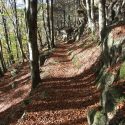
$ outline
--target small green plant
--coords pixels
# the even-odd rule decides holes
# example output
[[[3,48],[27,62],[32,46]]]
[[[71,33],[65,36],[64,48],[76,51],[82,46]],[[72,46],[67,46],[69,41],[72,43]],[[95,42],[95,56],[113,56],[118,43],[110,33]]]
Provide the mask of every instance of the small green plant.
[[[12,77],[15,77],[16,76],[18,72],[17,69],[13,69],[12,71],[11,69],[11,73]]]

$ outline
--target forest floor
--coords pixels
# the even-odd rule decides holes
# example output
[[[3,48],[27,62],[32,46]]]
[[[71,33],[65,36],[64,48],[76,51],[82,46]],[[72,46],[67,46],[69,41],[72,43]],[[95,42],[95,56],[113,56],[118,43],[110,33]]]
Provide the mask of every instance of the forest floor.
[[[20,66],[19,71],[15,77],[11,77],[10,72],[6,73],[4,77],[0,81],[0,125],[87,125],[87,111],[93,107],[97,107],[99,102],[99,97],[100,93],[97,89],[95,85],[95,78],[96,80],[95,71],[95,67],[101,52],[99,47],[88,37],[82,38],[84,39],[80,41],[72,44],[68,44],[63,42],[57,44],[57,47],[53,51],[50,56],[45,62],[45,63],[41,68],[41,77],[42,81],[38,86],[32,93],[30,96],[28,96],[30,92],[31,88],[30,76],[28,63],[24,63]],[[16,87],[12,88],[12,83],[16,84]],[[30,103],[27,106],[26,103]],[[22,101],[26,99],[26,101]]]

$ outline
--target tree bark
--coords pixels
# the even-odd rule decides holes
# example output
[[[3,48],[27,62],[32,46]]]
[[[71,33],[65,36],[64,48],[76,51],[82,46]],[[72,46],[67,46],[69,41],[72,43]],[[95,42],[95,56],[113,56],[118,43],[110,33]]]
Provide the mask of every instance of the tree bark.
[[[5,18],[3,9],[1,9],[0,12],[2,16],[2,20],[4,32],[5,40],[6,40],[7,50],[9,56],[9,60],[10,64],[13,64],[15,62],[14,59],[11,49],[10,44],[8,31],[7,27],[7,23],[6,18]]]
[[[90,2],[89,0],[86,0],[86,4],[87,14],[88,24],[88,28],[92,29],[91,28],[91,15]]]
[[[42,15],[43,23],[46,35],[46,37],[48,48],[49,50],[51,48],[49,38],[46,25],[44,14],[44,7],[43,0],[42,1],[42,5],[43,3],[42,7],[43,11]]]
[[[91,0],[91,25],[92,27],[91,28],[93,34],[95,30],[95,21],[94,17],[95,19],[94,10],[94,0]]]
[[[39,55],[37,41],[37,0],[29,0],[25,1],[27,2],[27,14],[28,30],[28,36],[29,40],[28,42],[29,48],[30,60],[31,72],[32,88],[32,89],[36,88],[36,87],[40,81],[40,76],[39,65],[38,61],[39,59]]]
[[[0,60],[3,71],[5,73],[7,70],[6,64],[3,56],[2,46],[1,39],[0,40]]]
[[[52,23],[51,27],[52,25],[51,31],[52,29],[51,34],[51,47],[54,48],[55,47],[54,38],[54,19],[53,15],[54,17],[53,12],[53,0],[51,0],[51,25]]]
[[[105,36],[106,22],[105,8],[105,0],[99,0],[98,8],[99,10],[99,33],[100,41],[103,42]]]
[[[15,27],[17,38],[19,45],[21,53],[23,60],[26,59],[26,56],[23,50],[22,40],[22,36],[21,31],[19,27],[19,20],[17,14],[17,9],[16,0],[13,0],[14,4],[14,15],[16,20],[15,21]]]
[[[50,9],[49,0],[46,0],[47,6],[47,26],[46,31],[47,29],[47,34],[48,40],[50,44],[50,48],[49,49],[51,48],[51,30],[50,17]]]

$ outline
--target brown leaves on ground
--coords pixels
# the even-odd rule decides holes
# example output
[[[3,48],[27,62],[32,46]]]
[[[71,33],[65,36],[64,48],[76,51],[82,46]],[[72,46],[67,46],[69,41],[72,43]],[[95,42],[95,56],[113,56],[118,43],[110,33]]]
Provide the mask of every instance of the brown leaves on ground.
[[[30,78],[29,69],[29,65],[28,67],[27,63],[23,63],[21,67],[20,65],[20,69],[15,77],[12,77],[10,72],[7,72],[4,77],[0,79],[0,125],[4,125],[9,124],[9,120],[13,118],[16,111],[16,110],[20,110],[19,106],[20,106],[21,101],[23,101],[29,94],[31,86],[31,84],[29,84]],[[15,84],[16,87],[14,88],[12,88],[12,84]],[[15,68],[15,66],[12,67]]]
[[[117,26],[113,28],[110,34],[111,35],[113,39],[117,39],[122,38],[125,36],[125,25],[121,25],[119,26],[118,24]]]
[[[1,109],[0,119],[6,117],[6,124],[11,125],[87,125],[87,117],[86,119],[88,109],[92,108],[97,106],[99,101],[99,94],[100,94],[97,90],[95,86],[95,75],[93,67],[96,63],[97,60],[100,55],[100,48],[90,41],[86,43],[83,41],[73,44],[59,43],[57,47],[46,61],[43,67],[41,67],[41,76],[42,80],[38,87],[37,87],[28,98],[32,101],[25,107],[23,107],[21,101],[29,94],[30,88],[30,84],[27,83],[30,81],[26,81],[29,76],[28,72],[24,75],[15,78],[19,86],[15,89],[11,89],[6,92],[8,93],[1,92],[0,97],[4,101],[0,102]],[[26,70],[28,69],[27,65],[21,70]],[[21,73],[26,71],[20,71]],[[7,117],[5,116],[10,115]]]

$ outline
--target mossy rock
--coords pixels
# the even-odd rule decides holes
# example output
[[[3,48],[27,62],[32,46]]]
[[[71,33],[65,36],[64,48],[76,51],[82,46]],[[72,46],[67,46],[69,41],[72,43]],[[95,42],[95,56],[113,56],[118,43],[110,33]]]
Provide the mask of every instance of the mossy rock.
[[[115,75],[111,73],[108,72],[105,76],[104,80],[105,82],[108,86],[112,85],[112,83],[113,83],[115,79]]]
[[[115,79],[115,75],[111,73],[104,71],[103,70],[102,76],[100,78],[99,82],[97,84],[97,88],[100,89],[104,89],[106,85],[107,86],[111,86]]]
[[[115,108],[115,102],[114,98],[110,92],[109,86],[108,88],[105,88],[102,93],[101,104],[103,108],[103,110],[105,113],[110,112],[112,112]]]
[[[121,65],[120,70],[120,79],[124,79],[125,77],[125,62]]]
[[[94,117],[94,121],[92,125],[106,125],[107,121],[107,117],[106,116],[103,112],[104,111],[97,111]]]
[[[94,121],[94,117],[97,111],[97,109],[92,109],[88,111],[87,116],[87,120],[89,125],[91,125]]]
[[[107,73],[107,72],[102,69],[102,70],[99,75],[98,77],[101,77],[96,79],[98,79],[97,85],[96,83],[97,86],[97,89],[103,89],[105,85],[104,80],[104,78]]]
[[[98,75],[96,79],[96,83],[98,83],[100,80],[105,70],[105,69],[104,65],[103,67],[98,67],[101,69],[98,71]]]

